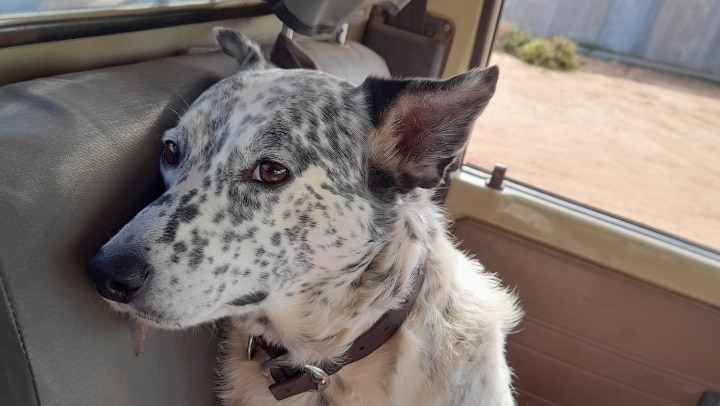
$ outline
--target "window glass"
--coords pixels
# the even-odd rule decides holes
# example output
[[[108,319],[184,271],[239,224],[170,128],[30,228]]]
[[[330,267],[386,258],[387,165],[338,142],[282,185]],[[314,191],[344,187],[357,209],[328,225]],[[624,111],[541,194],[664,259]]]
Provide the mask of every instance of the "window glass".
[[[139,8],[160,7],[181,5],[208,4],[223,2],[223,0],[0,0],[0,14],[27,14],[50,13],[86,10],[102,10],[124,8],[128,9]]]
[[[720,9],[715,2],[700,2],[639,0],[631,2],[604,0],[508,0],[505,4],[491,63],[500,66],[500,78],[496,95],[477,123],[465,162],[489,170],[498,161],[508,166],[508,177],[716,250],[720,249],[720,63],[720,28],[715,22],[720,20]],[[532,38],[563,35],[577,44],[578,63],[576,67],[567,53],[574,44],[560,38],[541,41]],[[545,68],[525,62],[519,58],[552,68]]]

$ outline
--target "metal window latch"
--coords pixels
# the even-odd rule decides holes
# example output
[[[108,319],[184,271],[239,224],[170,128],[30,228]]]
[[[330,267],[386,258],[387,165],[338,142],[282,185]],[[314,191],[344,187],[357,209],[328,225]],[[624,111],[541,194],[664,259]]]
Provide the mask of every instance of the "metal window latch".
[[[486,187],[497,190],[502,190],[503,186],[503,181],[505,180],[505,176],[507,168],[504,164],[500,163],[496,163],[491,175],[491,177],[486,183]]]

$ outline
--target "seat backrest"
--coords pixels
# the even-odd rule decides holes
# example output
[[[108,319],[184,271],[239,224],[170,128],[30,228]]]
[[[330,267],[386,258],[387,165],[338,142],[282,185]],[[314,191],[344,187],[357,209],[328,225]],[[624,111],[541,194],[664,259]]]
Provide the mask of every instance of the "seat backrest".
[[[199,94],[221,78],[231,75],[238,68],[232,59],[218,53],[170,58],[19,83],[0,88],[0,303],[0,405],[214,405],[213,384],[218,331],[209,325],[185,332],[147,330],[142,358],[136,355],[140,332],[126,317],[113,313],[96,293],[84,270],[90,255],[141,208],[163,192],[158,167],[162,131],[173,126],[178,117]]]
[[[162,132],[172,127],[187,106],[208,87],[238,70],[234,60],[220,53],[169,58],[36,80],[0,87],[0,302],[0,405],[201,405],[214,403],[213,387],[218,327],[204,326],[189,332],[173,332],[150,329],[145,333],[142,357],[136,356],[142,332],[124,316],[115,314],[101,300],[85,273],[86,263],[105,241],[143,207],[160,195],[163,189],[158,167]],[[307,42],[303,45],[317,68],[358,84],[369,74],[389,76],[384,60],[365,47]]]

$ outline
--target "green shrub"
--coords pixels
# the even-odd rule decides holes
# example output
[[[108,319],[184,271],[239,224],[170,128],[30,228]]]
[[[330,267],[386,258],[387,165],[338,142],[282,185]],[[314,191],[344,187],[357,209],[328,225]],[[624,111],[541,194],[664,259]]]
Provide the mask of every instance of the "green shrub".
[[[577,70],[580,66],[579,59],[576,53],[577,47],[576,43],[562,36],[557,36],[552,38],[553,45],[555,50],[555,59],[557,62],[558,68],[562,70]]]
[[[577,46],[573,41],[561,36],[557,36],[549,39],[540,37],[534,38],[526,31],[514,30],[514,29],[501,34],[498,38],[497,45],[500,50],[515,56],[528,63],[546,68],[560,70],[577,70],[579,67],[579,59],[576,53]]]
[[[535,38],[523,45],[519,50],[516,56],[523,61],[533,65],[544,67],[552,69],[557,69],[556,62],[554,56],[554,47],[552,43],[549,39],[541,38]]]
[[[517,55],[521,47],[532,39],[531,34],[527,31],[517,30],[513,29],[509,31],[500,35],[497,41],[497,45],[499,48],[501,50],[512,55]]]

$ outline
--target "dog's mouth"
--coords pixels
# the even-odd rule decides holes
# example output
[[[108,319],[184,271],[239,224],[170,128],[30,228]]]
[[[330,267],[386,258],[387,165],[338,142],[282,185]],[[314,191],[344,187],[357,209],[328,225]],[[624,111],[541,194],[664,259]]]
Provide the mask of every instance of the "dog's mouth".
[[[109,304],[112,309],[128,316],[140,323],[158,329],[179,329],[187,327],[189,325],[183,323],[181,320],[170,318],[157,314],[153,314],[154,312],[139,309],[134,304],[119,303],[103,298],[105,302]]]
[[[178,322],[171,322],[159,320],[151,317],[140,312],[133,312],[128,314],[132,317],[142,324],[143,324],[159,329],[179,329],[184,327]]]
[[[257,304],[261,302],[267,297],[267,293],[263,292],[255,292],[241,298],[242,305],[236,301],[230,304],[224,304],[217,306],[213,306],[197,313],[177,315],[161,311],[136,303],[122,303],[116,302],[103,298],[110,306],[115,311],[126,315],[139,322],[153,328],[169,330],[176,330],[183,329],[218,320],[227,317],[232,317],[240,315],[251,309],[256,308]]]

